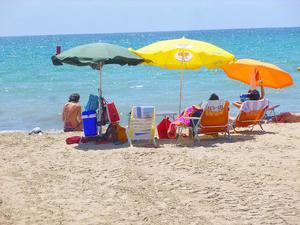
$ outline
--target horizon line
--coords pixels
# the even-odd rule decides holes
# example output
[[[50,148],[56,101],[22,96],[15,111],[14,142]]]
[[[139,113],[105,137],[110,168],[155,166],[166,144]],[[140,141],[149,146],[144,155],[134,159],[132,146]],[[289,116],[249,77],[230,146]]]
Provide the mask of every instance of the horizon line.
[[[22,35],[9,35],[1,36],[0,34],[0,38],[19,37],[29,37],[48,36],[60,36],[67,35],[65,36],[80,35],[86,35],[105,34],[120,34],[147,33],[155,33],[174,32],[185,32],[190,31],[188,32],[203,31],[211,31],[230,30],[242,30],[261,29],[275,29],[296,28],[300,28],[300,26],[293,26],[277,27],[273,26],[275,27],[247,27],[241,28],[243,27],[237,28],[220,28],[212,29],[186,30],[167,30],[147,31],[134,31],[122,32],[118,32],[90,33],[76,33],[56,34],[42,34]]]

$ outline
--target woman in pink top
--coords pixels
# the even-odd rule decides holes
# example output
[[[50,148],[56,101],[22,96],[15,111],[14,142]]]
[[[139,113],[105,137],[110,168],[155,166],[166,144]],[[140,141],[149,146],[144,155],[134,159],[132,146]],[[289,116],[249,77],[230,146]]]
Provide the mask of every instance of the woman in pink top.
[[[82,125],[81,110],[81,106],[79,102],[80,96],[80,95],[76,93],[69,95],[69,102],[65,104],[63,110],[62,119],[64,123],[64,130],[65,132],[74,131],[82,131]]]

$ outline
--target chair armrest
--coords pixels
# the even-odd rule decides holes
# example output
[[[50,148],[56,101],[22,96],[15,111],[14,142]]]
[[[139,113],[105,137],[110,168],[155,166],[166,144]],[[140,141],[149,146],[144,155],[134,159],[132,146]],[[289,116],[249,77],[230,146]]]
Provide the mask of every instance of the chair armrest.
[[[182,117],[185,119],[190,119],[195,120],[193,119],[197,120],[200,120],[202,118],[200,117]]]
[[[270,111],[275,109],[279,107],[281,105],[274,105],[276,106],[268,107],[266,111]]]

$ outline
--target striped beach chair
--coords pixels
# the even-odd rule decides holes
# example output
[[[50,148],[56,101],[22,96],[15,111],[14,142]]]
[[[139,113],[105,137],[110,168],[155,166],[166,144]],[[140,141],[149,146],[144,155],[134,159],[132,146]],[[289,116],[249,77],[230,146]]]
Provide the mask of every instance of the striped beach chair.
[[[132,143],[137,141],[140,142],[146,141],[150,144],[153,144],[156,148],[157,144],[154,137],[155,135],[156,124],[154,123],[156,122],[155,115],[155,108],[152,106],[133,106],[131,111],[129,123],[129,141],[131,146],[134,144]]]

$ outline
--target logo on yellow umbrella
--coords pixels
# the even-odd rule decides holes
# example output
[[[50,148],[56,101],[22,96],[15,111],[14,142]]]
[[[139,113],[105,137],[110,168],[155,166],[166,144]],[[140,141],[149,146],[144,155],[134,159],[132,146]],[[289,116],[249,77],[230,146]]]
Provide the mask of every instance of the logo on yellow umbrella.
[[[191,53],[187,51],[178,51],[180,52],[176,52],[174,56],[176,60],[183,62],[187,62],[191,60],[193,57],[192,53]]]

